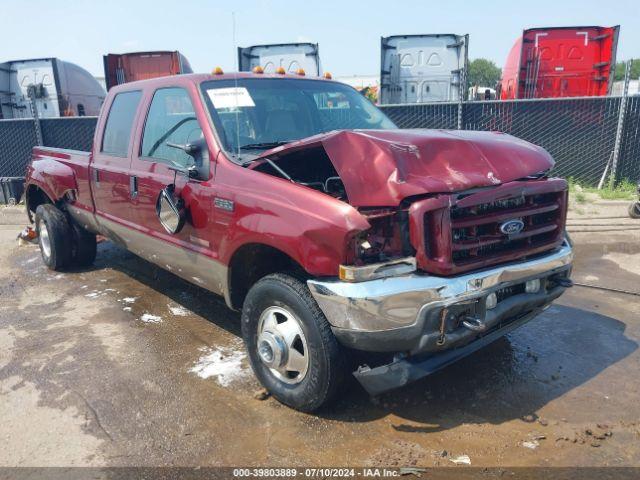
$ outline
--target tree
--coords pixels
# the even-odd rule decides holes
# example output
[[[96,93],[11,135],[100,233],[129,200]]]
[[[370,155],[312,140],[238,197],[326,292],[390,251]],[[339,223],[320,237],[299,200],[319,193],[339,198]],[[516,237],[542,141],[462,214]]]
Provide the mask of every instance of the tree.
[[[501,69],[496,66],[494,62],[483,58],[473,59],[469,64],[468,79],[468,86],[478,86],[494,88],[501,77]]]
[[[616,65],[614,77],[614,80],[619,81],[624,80],[626,64],[626,62],[617,62]],[[635,59],[637,60],[632,60],[632,65],[631,70],[630,79],[635,80],[640,78],[640,59]]]

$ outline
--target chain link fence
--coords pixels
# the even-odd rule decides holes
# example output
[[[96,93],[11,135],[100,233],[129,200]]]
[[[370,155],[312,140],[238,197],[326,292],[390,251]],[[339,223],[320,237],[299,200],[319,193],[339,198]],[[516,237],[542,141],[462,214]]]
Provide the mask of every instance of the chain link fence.
[[[31,119],[21,119],[17,120],[0,120],[0,177],[17,177],[24,176],[26,165],[31,155],[31,149],[38,143],[34,126],[34,121]]]
[[[619,121],[622,97],[590,97],[584,98],[544,99],[501,101],[482,101],[476,102],[381,106],[382,110],[401,128],[430,128],[498,131],[512,135],[543,147],[552,155],[556,162],[553,173],[565,177],[571,177],[585,185],[597,186],[603,178],[611,174],[614,157],[617,129],[622,128],[620,152],[614,177],[618,181],[625,179],[636,182],[640,179],[640,97],[628,97],[623,125]]]
[[[91,150],[97,121],[97,117],[64,117],[66,118],[44,119],[40,119],[43,141],[43,145],[75,150],[86,151]]]
[[[458,125],[458,115],[459,103],[440,103],[403,105],[393,105],[379,106],[390,119],[400,128],[456,129]]]
[[[622,135],[618,175],[616,179],[627,179],[635,182],[640,180],[640,96],[635,96],[627,98],[626,114],[624,120],[624,126]]]
[[[554,173],[561,176],[574,178],[585,185],[596,186],[613,172],[616,181],[624,179],[636,182],[640,179],[640,96],[626,98],[624,122],[619,122],[622,97],[601,97],[579,98],[420,104],[382,106],[382,110],[401,128],[469,129],[504,132],[541,146],[549,151],[556,161]],[[23,176],[33,147],[39,143],[33,119],[0,120],[0,177]],[[91,148],[97,117],[70,117],[72,118],[39,119],[43,145],[87,151]],[[621,130],[618,158],[614,161],[617,128]]]
[[[0,120],[0,177],[21,177],[25,175],[26,166],[30,160],[32,148],[40,143],[34,119],[14,119],[10,120]],[[42,138],[42,145],[53,147],[87,151],[91,149],[97,117],[65,117],[61,118],[54,118],[40,119],[39,121]]]

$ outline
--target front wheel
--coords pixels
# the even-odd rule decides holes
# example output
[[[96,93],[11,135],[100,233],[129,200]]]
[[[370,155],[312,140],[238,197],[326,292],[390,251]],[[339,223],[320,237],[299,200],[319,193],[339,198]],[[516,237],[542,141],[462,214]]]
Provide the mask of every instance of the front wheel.
[[[640,219],[640,201],[632,203],[629,207],[628,212],[630,217],[636,219]]]
[[[243,305],[242,320],[242,333],[253,371],[265,388],[279,401],[300,411],[310,412],[318,409],[334,399],[343,381],[345,372],[344,355],[324,316],[304,283],[288,275],[282,274],[271,274],[258,281],[250,290]]]

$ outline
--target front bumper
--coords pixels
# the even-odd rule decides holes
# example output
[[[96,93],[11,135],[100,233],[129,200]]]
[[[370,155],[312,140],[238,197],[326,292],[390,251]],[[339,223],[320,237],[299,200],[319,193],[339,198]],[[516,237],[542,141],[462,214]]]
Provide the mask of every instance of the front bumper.
[[[353,349],[377,352],[403,352],[412,355],[420,353],[435,353],[464,345],[479,337],[544,308],[564,291],[567,285],[573,257],[571,245],[565,241],[558,249],[531,259],[454,277],[439,277],[418,273],[357,283],[351,283],[334,280],[329,281],[309,280],[308,284],[312,294],[331,325],[334,333],[341,343]],[[535,293],[525,293],[523,289],[525,281],[540,279],[540,290]],[[496,293],[500,300],[494,308],[486,309],[487,295]],[[463,325],[463,318],[474,318],[479,329],[471,329]]]

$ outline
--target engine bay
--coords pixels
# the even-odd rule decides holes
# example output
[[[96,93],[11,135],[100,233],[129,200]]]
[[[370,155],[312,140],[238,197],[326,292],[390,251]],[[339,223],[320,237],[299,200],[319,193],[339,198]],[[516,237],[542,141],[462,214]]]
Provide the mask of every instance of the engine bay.
[[[279,177],[319,191],[347,203],[347,197],[344,185],[336,170],[323,147],[319,146],[313,148],[290,152],[280,156],[276,155],[261,159],[249,167],[260,172]]]

